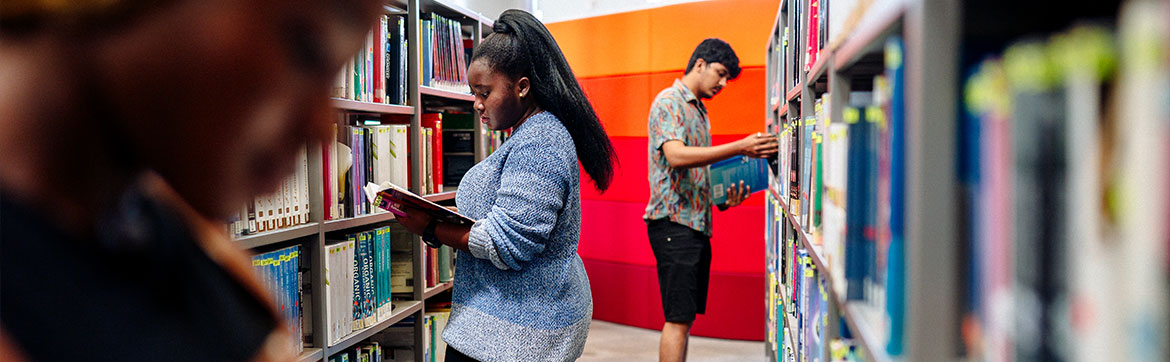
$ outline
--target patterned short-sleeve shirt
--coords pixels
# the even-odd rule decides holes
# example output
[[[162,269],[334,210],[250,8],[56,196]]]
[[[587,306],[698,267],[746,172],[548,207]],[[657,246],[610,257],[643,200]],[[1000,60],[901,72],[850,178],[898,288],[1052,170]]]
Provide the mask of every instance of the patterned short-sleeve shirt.
[[[648,122],[648,177],[650,189],[650,197],[643,219],[650,220],[665,218],[711,236],[712,201],[710,193],[709,170],[708,166],[677,169],[670,167],[661,148],[664,143],[671,140],[681,140],[686,146],[699,147],[709,147],[711,143],[710,128],[705,105],[677,78],[673,85],[660,92],[651,106]]]

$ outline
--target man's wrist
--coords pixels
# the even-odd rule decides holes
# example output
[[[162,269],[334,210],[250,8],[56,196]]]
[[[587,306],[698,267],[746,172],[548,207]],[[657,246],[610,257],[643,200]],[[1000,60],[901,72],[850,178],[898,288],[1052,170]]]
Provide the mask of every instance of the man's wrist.
[[[432,218],[428,223],[424,229],[421,236],[424,242],[429,246],[433,248],[438,248],[442,246],[441,242],[437,238],[435,231],[439,220]]]

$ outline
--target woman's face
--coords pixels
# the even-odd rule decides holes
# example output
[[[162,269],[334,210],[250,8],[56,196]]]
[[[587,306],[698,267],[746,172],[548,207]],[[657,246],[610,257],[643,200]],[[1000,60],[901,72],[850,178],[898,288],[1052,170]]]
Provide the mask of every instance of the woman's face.
[[[355,54],[373,24],[379,0],[187,0],[156,10],[122,31],[101,38],[93,61],[99,68],[98,83],[112,105],[113,122],[128,135],[133,153],[144,166],[158,172],[193,206],[207,217],[220,217],[240,208],[254,196],[270,192],[294,170],[297,152],[323,138],[335,114],[328,99],[329,88],[344,61]]]
[[[475,95],[474,107],[482,114],[480,121],[493,130],[505,130],[513,127],[523,118],[527,108],[523,99],[529,96],[529,80],[525,77],[513,82],[508,76],[493,70],[486,59],[481,58],[472,62],[468,70],[468,77],[470,86]]]

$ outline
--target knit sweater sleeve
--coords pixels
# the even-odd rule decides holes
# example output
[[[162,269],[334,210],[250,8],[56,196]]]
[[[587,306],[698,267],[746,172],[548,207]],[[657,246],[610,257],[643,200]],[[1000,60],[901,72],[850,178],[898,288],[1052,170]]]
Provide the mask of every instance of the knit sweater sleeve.
[[[469,238],[469,249],[474,257],[490,260],[498,269],[521,270],[525,263],[544,250],[564,205],[571,180],[572,168],[577,166],[575,158],[571,160],[564,151],[565,140],[550,135],[539,137],[514,138],[509,140],[518,142],[509,153],[500,171],[500,184],[494,203],[487,215],[472,226]]]

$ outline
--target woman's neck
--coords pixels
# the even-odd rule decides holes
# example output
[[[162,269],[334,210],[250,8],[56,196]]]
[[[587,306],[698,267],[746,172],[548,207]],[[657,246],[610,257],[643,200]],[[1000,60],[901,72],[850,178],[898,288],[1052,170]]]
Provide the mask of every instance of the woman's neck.
[[[539,105],[532,104],[518,122],[514,126],[513,124],[512,130],[514,131],[527,121],[531,117],[544,111]]]

